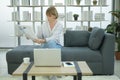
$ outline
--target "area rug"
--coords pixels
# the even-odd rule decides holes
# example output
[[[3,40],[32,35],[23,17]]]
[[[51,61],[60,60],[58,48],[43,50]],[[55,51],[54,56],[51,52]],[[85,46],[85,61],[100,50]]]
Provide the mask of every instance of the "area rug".
[[[117,76],[113,75],[114,76],[84,76],[83,75],[82,80],[120,80]],[[0,79],[1,80],[22,80],[22,78],[20,77],[11,77],[13,76],[9,77],[5,77],[1,76]],[[73,80],[73,77],[71,76],[63,76],[63,77],[56,79],[59,80]],[[36,80],[48,80],[48,78],[46,77],[36,77]],[[28,80],[31,80],[30,76],[29,78],[28,76]]]

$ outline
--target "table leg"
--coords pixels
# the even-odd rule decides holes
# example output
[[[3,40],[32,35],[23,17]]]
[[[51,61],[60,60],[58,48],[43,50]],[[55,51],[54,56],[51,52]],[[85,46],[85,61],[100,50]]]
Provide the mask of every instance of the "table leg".
[[[73,76],[73,80],[82,80],[82,77],[80,76]]]
[[[33,65],[34,63],[32,61],[31,63],[23,73],[23,80],[27,80],[27,76],[29,75],[27,75],[29,71]],[[34,80],[35,80],[34,76],[33,79]]]
[[[32,80],[35,80],[35,76],[32,76]]]
[[[74,62],[77,73],[77,80],[82,80],[81,76],[82,78],[82,74],[79,66],[77,62],[75,60]]]
[[[73,76],[73,80],[77,80],[77,76]]]
[[[27,80],[27,75],[23,75],[23,80]]]
[[[78,76],[78,80],[82,80],[82,77],[80,76]]]

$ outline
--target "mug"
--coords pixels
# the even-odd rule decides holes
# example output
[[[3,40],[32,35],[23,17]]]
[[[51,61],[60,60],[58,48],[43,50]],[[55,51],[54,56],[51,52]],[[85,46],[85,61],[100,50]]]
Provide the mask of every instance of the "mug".
[[[30,63],[30,58],[29,57],[25,57],[24,59],[23,57],[23,62],[26,64]]]

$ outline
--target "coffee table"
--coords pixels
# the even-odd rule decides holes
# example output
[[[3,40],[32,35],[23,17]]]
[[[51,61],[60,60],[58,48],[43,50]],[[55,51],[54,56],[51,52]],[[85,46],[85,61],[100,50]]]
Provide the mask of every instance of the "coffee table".
[[[88,75],[92,75],[93,73],[85,61],[74,61],[74,65],[76,66],[72,67],[63,67],[65,66],[57,67],[35,67],[33,62],[29,63],[30,64],[25,64],[23,63],[14,71],[12,75],[15,76],[23,76],[23,80],[27,80],[27,76],[32,76],[32,80],[35,80],[35,76],[48,76],[52,75],[57,76],[73,76],[73,79],[76,80],[82,80],[82,75],[87,76]]]

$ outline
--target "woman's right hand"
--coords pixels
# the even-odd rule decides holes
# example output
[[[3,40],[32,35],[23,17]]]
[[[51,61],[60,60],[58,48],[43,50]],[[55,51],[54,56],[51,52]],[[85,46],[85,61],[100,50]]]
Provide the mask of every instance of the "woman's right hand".
[[[33,42],[40,44],[45,42],[45,40],[43,39],[34,39]]]

